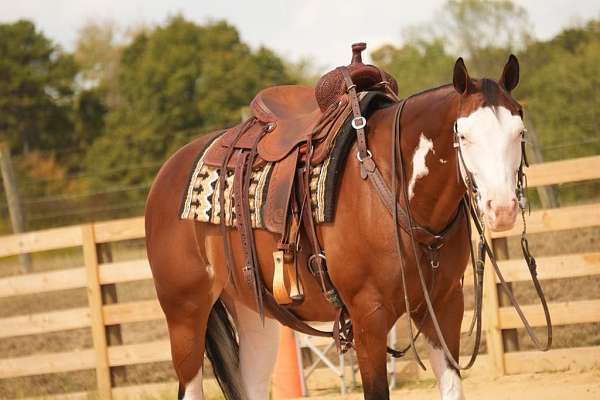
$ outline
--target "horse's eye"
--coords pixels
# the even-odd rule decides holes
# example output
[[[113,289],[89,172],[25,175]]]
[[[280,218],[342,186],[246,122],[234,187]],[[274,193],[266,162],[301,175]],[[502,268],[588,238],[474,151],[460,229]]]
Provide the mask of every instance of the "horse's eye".
[[[527,135],[527,131],[528,130],[524,129],[520,132],[520,137],[522,141],[525,141]]]

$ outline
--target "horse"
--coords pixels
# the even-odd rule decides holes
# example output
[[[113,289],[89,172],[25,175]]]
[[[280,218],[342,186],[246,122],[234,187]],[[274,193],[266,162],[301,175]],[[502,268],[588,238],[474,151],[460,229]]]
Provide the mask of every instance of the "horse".
[[[346,308],[353,327],[354,341],[365,399],[389,399],[386,365],[387,334],[399,317],[408,311],[427,341],[430,359],[442,400],[464,399],[459,372],[442,346],[447,347],[452,358],[458,361],[464,304],[461,281],[469,260],[470,238],[468,219],[462,218],[448,235],[434,265],[422,250],[411,251],[411,235],[400,230],[373,185],[369,185],[361,174],[363,158],[348,156],[339,181],[334,221],[316,226],[319,240],[326,252],[329,276]],[[368,155],[379,169],[387,185],[402,185],[394,194],[400,205],[408,211],[415,223],[431,232],[441,232],[456,220],[467,189],[466,180],[471,179],[477,188],[476,203],[488,227],[494,231],[511,229],[515,223],[519,200],[516,195],[517,175],[522,156],[521,137],[524,130],[521,105],[510,94],[519,82],[519,62],[511,54],[498,80],[471,78],[462,59],[455,61],[451,83],[410,96],[399,106],[387,107],[374,111],[368,118]],[[228,270],[222,233],[219,226],[178,219],[179,203],[197,155],[210,139],[201,136],[180,149],[166,161],[158,173],[148,195],[145,213],[146,246],[157,295],[167,320],[173,364],[179,383],[179,399],[203,399],[202,381],[205,351],[227,399],[267,399],[278,346],[279,323],[267,309],[264,321],[260,318],[252,288],[246,285],[234,286],[233,281],[243,282],[241,268]],[[320,286],[306,268],[299,269],[305,297],[303,304],[294,306],[294,313],[304,321],[334,321],[337,311],[322,295]],[[277,244],[277,236],[265,230],[254,230],[259,268],[268,288],[275,271],[271,251]],[[243,265],[241,237],[235,228],[228,228],[235,265]],[[444,342],[436,334],[436,324],[428,310],[418,273],[421,263],[423,276]],[[311,255],[308,250],[300,250],[299,265],[305,265]],[[394,150],[405,164],[393,162]],[[354,143],[350,154],[358,152]],[[311,249],[305,242],[300,249]]]

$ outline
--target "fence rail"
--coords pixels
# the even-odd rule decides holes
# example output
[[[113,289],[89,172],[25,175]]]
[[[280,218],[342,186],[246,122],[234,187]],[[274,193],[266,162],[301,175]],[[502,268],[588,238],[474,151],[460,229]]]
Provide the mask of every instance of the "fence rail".
[[[148,390],[158,390],[166,385],[156,384],[116,388],[111,385],[111,368],[144,363],[170,360],[168,340],[121,345],[109,345],[106,328],[134,322],[162,320],[164,316],[157,301],[153,299],[111,304],[103,303],[102,288],[107,285],[152,279],[147,259],[116,262],[101,262],[98,245],[145,237],[143,217],[74,226],[0,237],[0,257],[68,248],[81,248],[83,253],[83,265],[73,268],[0,278],[0,298],[4,298],[81,288],[86,288],[88,306],[17,316],[0,319],[0,339],[86,328],[91,330],[94,347],[87,349],[0,359],[0,379],[95,369],[98,393],[102,399],[119,399]],[[503,330],[519,328],[521,324],[513,309],[499,304],[497,289],[497,281],[487,273],[485,304],[485,330],[489,350],[478,362],[478,367],[500,374],[560,370],[574,366],[583,367],[598,365],[600,358],[600,346],[552,350],[546,353],[536,352],[505,352],[502,343]],[[528,219],[528,231],[532,233],[553,232],[561,230],[600,226],[600,204],[587,204],[562,208],[534,211]],[[529,183],[531,187],[587,180],[600,179],[600,156],[561,161],[532,166],[528,171]],[[600,252],[543,256],[538,258],[540,280],[559,279],[600,275]],[[600,298],[574,301],[550,303],[554,325],[565,325],[600,322]],[[528,272],[519,259],[499,262],[508,282],[529,281]],[[522,308],[534,327],[545,323],[541,309],[538,305],[526,305]],[[517,226],[511,231],[491,235],[495,241],[520,234],[521,227]],[[462,331],[466,330],[473,310],[466,310]],[[87,393],[71,393],[68,398],[84,398]],[[472,285],[471,280],[467,278],[464,285]]]

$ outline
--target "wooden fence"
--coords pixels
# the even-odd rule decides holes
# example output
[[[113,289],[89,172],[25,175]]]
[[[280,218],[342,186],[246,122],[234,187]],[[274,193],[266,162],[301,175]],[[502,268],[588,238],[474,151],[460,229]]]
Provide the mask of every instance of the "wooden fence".
[[[111,369],[122,366],[170,360],[169,340],[132,344],[109,344],[110,328],[126,323],[164,319],[163,314],[156,300],[108,304],[102,289],[115,284],[152,279],[147,259],[122,262],[101,262],[100,245],[144,237],[143,218],[129,219],[60,228],[9,236],[0,237],[0,258],[22,254],[77,247],[83,248],[84,265],[74,268],[0,278],[0,298],[35,294],[79,288],[87,288],[88,307],[17,316],[0,319],[0,339],[84,328],[92,329],[93,348],[58,353],[36,354],[14,358],[0,358],[0,379],[95,369],[98,395],[101,399],[126,398],[145,392],[152,393],[163,387],[159,384],[115,388],[111,384]],[[553,371],[567,369],[573,366],[588,367],[598,365],[600,358],[600,346],[557,349],[545,353],[533,351],[505,352],[502,337],[503,331],[521,327],[520,321],[510,306],[500,306],[496,283],[490,273],[491,268],[486,268],[485,325],[488,352],[475,367],[493,371],[498,374],[513,374],[536,371]],[[588,204],[546,210],[534,211],[528,219],[529,233],[537,233],[600,226],[600,204]],[[600,156],[533,165],[528,171],[530,187],[600,179]],[[539,277],[544,280],[579,277],[600,274],[600,252],[538,257]],[[600,298],[550,304],[554,325],[562,325],[600,322]],[[520,260],[505,260],[500,263],[508,282],[529,281],[528,272]],[[538,304],[523,307],[533,326],[544,326],[544,319]],[[492,235],[495,241],[520,234],[521,226],[516,226],[512,231]],[[81,392],[59,396],[64,399],[86,399],[87,393]],[[472,312],[467,310],[464,319],[468,322]]]

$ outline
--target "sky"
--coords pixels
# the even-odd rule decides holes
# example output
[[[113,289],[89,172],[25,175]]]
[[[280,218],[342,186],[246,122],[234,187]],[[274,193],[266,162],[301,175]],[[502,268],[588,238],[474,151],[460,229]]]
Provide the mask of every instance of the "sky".
[[[0,0],[0,22],[9,22],[24,18],[33,20],[44,33],[68,50],[72,50],[81,26],[90,21],[113,21],[121,27],[162,23],[170,16],[179,14],[200,24],[210,20],[224,19],[237,27],[244,41],[255,48],[263,44],[291,60],[307,59],[322,69],[348,63],[350,43],[366,41],[370,49],[374,49],[385,43],[401,44],[403,29],[430,21],[436,11],[442,7],[444,0],[395,1],[335,0],[212,0]],[[593,18],[600,18],[600,0],[519,0],[515,2],[527,9],[537,39],[550,39],[563,28]]]

